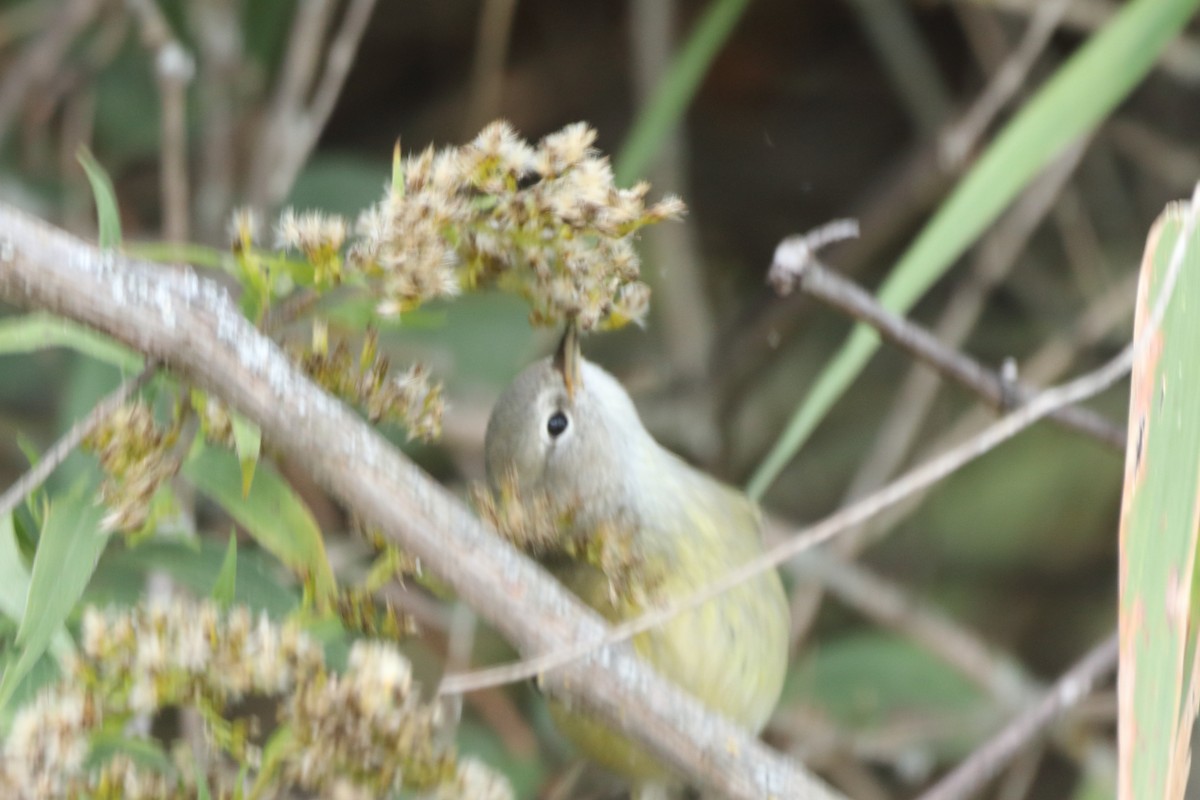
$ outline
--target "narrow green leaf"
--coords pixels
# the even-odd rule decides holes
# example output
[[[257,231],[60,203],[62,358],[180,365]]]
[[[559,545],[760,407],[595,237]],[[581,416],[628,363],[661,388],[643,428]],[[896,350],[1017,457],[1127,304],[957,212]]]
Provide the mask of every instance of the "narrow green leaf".
[[[99,245],[102,249],[114,249],[120,247],[122,238],[120,218],[114,189],[108,174],[86,147],[81,146],[77,152],[77,158],[84,170],[90,183],[97,211],[98,223]]]
[[[261,446],[261,431],[259,427],[239,414],[233,413],[231,417],[235,448],[241,469],[243,497],[249,493],[259,458]]]
[[[185,463],[183,473],[202,492],[215,500],[265,549],[294,571],[311,579],[319,602],[329,601],[337,590],[334,575],[328,561],[319,527],[304,503],[291,487],[267,461],[259,465],[249,493],[243,495],[240,467],[233,453],[199,444]]]
[[[63,623],[86,587],[109,537],[99,528],[103,510],[95,501],[93,484],[89,481],[80,481],[69,494],[54,499],[49,508],[33,563],[27,602],[16,639],[18,654],[0,679],[0,707],[6,705],[18,683],[45,651],[54,636],[62,630]]]
[[[402,155],[400,140],[397,139],[394,145],[392,163],[391,186],[391,191],[392,197],[398,200],[403,198],[405,194],[405,178],[404,163]]]
[[[0,320],[0,354],[18,354],[35,352],[54,347],[67,347],[102,362],[133,372],[141,369],[143,361],[140,355],[122,345],[80,324],[41,312],[27,314]]]
[[[261,766],[253,786],[250,792],[251,797],[256,796],[275,779],[277,773],[285,761],[295,748],[295,736],[291,727],[287,725],[281,725],[272,733],[262,751]]]
[[[207,780],[206,771],[201,765],[197,764],[194,768],[194,777],[196,785],[197,796],[197,800],[211,800],[211,791],[208,785]]]
[[[615,180],[618,185],[630,185],[641,175],[670,132],[679,122],[686,108],[696,93],[713,60],[748,6],[748,0],[712,0],[683,47],[673,60],[668,71],[639,113],[616,161]]]
[[[29,573],[23,564],[17,541],[12,514],[9,513],[0,518],[0,612],[11,619],[19,621],[23,618],[30,578]]]
[[[237,539],[235,531],[231,531],[225,556],[210,592],[212,599],[223,608],[227,608],[234,603],[237,573]]]
[[[134,257],[161,263],[185,263],[206,268],[230,271],[234,269],[233,258],[229,252],[212,247],[188,243],[166,242],[138,242],[126,244],[124,251]]]
[[[0,518],[0,613],[16,621],[20,621],[24,617],[31,578],[29,570],[25,567],[20,551],[12,514]],[[75,651],[72,640],[65,630],[61,629],[54,634],[49,647],[50,651],[60,664]]]
[[[909,247],[880,289],[879,299],[886,309],[903,315],[1047,165],[1074,142],[1094,129],[1148,72],[1160,54],[1200,4],[1200,0],[1134,0],[1122,6],[1110,22],[1071,57],[1006,126]],[[751,478],[747,492],[759,499],[856,377],[880,343],[879,336],[861,323],[821,374],[788,423],[780,439]]]
[[[1148,320],[1159,297],[1188,206],[1176,203],[1162,214],[1149,235],[1141,270],[1135,331],[1139,339],[1152,336],[1133,368],[1126,467],[1120,531],[1120,667],[1119,676],[1120,797],[1177,800],[1185,795],[1192,723],[1196,717],[1197,637],[1200,626],[1200,588],[1196,580],[1200,508],[1200,351],[1200,233],[1193,232],[1160,329],[1148,332]]]

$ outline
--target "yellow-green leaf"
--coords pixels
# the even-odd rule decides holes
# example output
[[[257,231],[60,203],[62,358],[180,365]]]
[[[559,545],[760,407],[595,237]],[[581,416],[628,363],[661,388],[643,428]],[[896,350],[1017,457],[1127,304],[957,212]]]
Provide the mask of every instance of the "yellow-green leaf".
[[[1197,638],[1200,604],[1195,576],[1200,515],[1200,252],[1200,234],[1194,231],[1186,241],[1181,270],[1158,330],[1148,326],[1189,210],[1184,203],[1169,207],[1158,219],[1148,239],[1140,276],[1135,331],[1139,340],[1149,337],[1133,367],[1120,540],[1119,798],[1175,800],[1184,796],[1192,728],[1196,714]]]
[[[241,469],[243,496],[248,495],[253,480],[261,449],[261,431],[259,427],[236,412],[231,414],[231,423],[236,451]]]
[[[97,211],[98,223],[98,236],[99,246],[103,249],[114,249],[120,247],[122,237],[119,213],[114,189],[108,174],[86,147],[81,146],[77,152],[77,157],[86,174],[91,187]]]
[[[53,498],[49,506],[32,566],[27,601],[16,638],[16,654],[0,680],[0,707],[6,705],[19,683],[41,656],[56,635],[60,634],[64,622],[90,580],[98,559],[108,540],[108,535],[100,527],[102,508],[96,503],[93,481],[80,481],[67,495]]]

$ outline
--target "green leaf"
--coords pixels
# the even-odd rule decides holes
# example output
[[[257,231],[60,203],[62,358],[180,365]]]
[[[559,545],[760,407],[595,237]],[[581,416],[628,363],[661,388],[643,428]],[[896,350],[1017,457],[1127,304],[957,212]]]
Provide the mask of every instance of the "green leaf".
[[[405,192],[405,180],[404,163],[399,139],[396,140],[393,150],[391,181],[390,191],[394,199],[403,199]]]
[[[261,429],[238,413],[231,413],[231,422],[236,451],[241,469],[243,497],[249,493],[259,458],[261,446]]]
[[[645,169],[671,130],[676,126],[700,85],[718,51],[727,39],[748,5],[748,0],[712,0],[683,47],[673,60],[667,72],[640,112],[616,161],[615,180],[618,185],[632,185]]]
[[[115,249],[120,247],[122,237],[119,213],[114,189],[108,174],[86,147],[81,146],[77,152],[77,158],[85,171],[91,187],[97,211],[99,240],[99,246],[103,249]]]
[[[134,257],[166,264],[185,263],[211,269],[220,269],[229,272],[234,271],[233,258],[229,252],[215,248],[197,244],[169,242],[138,242],[125,245],[124,251]]]
[[[232,453],[199,443],[183,466],[183,473],[202,492],[216,501],[265,549],[277,557],[290,569],[312,580],[319,604],[331,600],[336,592],[336,582],[326,554],[320,529],[307,507],[291,487],[268,462],[260,463],[249,493],[243,495],[240,466]]]
[[[250,793],[250,797],[255,797],[272,782],[285,761],[295,750],[295,736],[291,727],[287,725],[280,725],[271,735],[263,749],[261,759],[261,764],[255,781]]]
[[[1200,417],[1197,404],[1200,388],[1200,234],[1193,232],[1186,245],[1182,266],[1159,330],[1148,330],[1148,321],[1157,302],[1188,211],[1185,204],[1176,204],[1162,213],[1149,235],[1140,275],[1135,332],[1138,341],[1152,337],[1139,351],[1131,380],[1130,421],[1120,535],[1120,606],[1119,736],[1121,741],[1118,785],[1123,798],[1182,798],[1187,780],[1189,745],[1196,709],[1200,588],[1195,578],[1200,520]]]
[[[0,354],[19,354],[35,352],[54,347],[67,347],[102,362],[133,372],[141,369],[143,361],[140,355],[126,347],[80,324],[41,312],[37,312],[0,320]]]
[[[236,532],[231,531],[228,546],[220,569],[213,584],[210,595],[222,608],[228,608],[234,602],[237,573],[237,543]]]
[[[30,579],[30,575],[23,563],[16,536],[12,513],[7,513],[0,520],[0,612],[11,619],[19,621],[23,618]]]
[[[100,605],[132,605],[141,599],[145,576],[151,572],[164,572],[180,585],[197,595],[205,595],[212,591],[227,555],[227,545],[210,538],[196,540],[165,539],[143,542],[132,548],[111,547],[101,562],[86,595],[88,602]],[[273,619],[282,619],[297,608],[300,594],[282,584],[278,563],[258,550],[242,547],[238,549],[234,602],[256,612],[263,611]]]
[[[27,603],[16,640],[18,654],[0,679],[0,707],[6,705],[18,683],[45,651],[54,636],[60,632],[67,617],[86,587],[109,537],[100,528],[102,509],[95,501],[93,483],[81,480],[70,493],[55,499],[50,505],[33,562]]]
[[[20,551],[12,516],[10,512],[0,519],[0,613],[17,622],[24,618],[31,579],[30,571],[25,567]],[[65,630],[59,630],[54,635],[49,646],[51,652],[59,663],[75,651],[73,645]]]
[[[785,692],[784,706],[793,698],[802,698],[805,707],[836,722],[838,727],[849,732],[868,732],[911,723],[928,725],[932,718],[946,723],[938,737],[927,742],[942,758],[956,758],[968,752],[971,742],[987,734],[997,721],[994,715],[983,713],[989,705],[980,690],[958,672],[915,643],[889,633],[872,631],[844,636],[811,649],[792,670]]]
[[[880,289],[879,301],[893,313],[904,314],[1055,157],[1092,130],[1135,86],[1154,64],[1160,53],[1188,20],[1200,0],[1135,0],[1125,4],[1110,22],[1071,57],[1006,126],[909,247]],[[880,343],[879,336],[862,323],[821,374],[788,423],[781,437],[751,478],[746,491],[758,500],[861,371]]]

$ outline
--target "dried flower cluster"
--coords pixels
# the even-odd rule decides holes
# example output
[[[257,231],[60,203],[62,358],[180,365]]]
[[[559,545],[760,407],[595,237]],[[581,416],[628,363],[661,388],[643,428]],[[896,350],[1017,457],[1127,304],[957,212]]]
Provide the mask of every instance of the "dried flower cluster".
[[[390,375],[390,360],[379,352],[377,331],[367,331],[357,360],[352,356],[346,341],[340,341],[330,350],[324,326],[318,324],[314,332],[312,350],[297,354],[302,368],[313,380],[338,397],[361,406],[371,422],[390,421],[404,425],[411,440],[432,441],[440,436],[444,406],[441,383],[431,383],[423,365],[413,365],[400,376]]]
[[[300,251],[314,268],[313,281],[317,287],[328,287],[336,284],[341,280],[342,259],[341,252],[347,237],[347,224],[341,217],[314,211],[298,213],[289,208],[284,211],[276,225],[276,246],[280,249]]]
[[[232,797],[241,783],[240,766],[257,771],[258,797],[281,797],[298,790],[325,797],[376,798],[404,788],[442,797],[449,786],[476,786],[475,792],[452,795],[480,800],[505,800],[513,795],[506,781],[478,762],[455,758],[449,724],[438,705],[421,702],[407,660],[388,643],[358,641],[352,648],[345,673],[328,672],[321,647],[292,622],[279,625],[239,608],[222,614],[214,603],[175,603],[104,614],[91,609],[84,616],[81,654],[69,677],[40,695],[17,714],[0,757],[0,795],[20,800],[64,797],[123,798],[197,797],[196,779],[202,775],[213,797]],[[210,763],[195,763],[192,751],[179,746],[169,755],[170,769],[152,769],[119,755],[97,765],[87,763],[93,733],[118,730],[135,715],[149,715],[173,705],[196,708],[206,723],[212,751]],[[279,729],[289,735],[275,738],[270,757],[248,742],[245,731],[226,717],[230,705],[253,695],[279,699]]]
[[[181,462],[174,449],[179,437],[181,425],[178,416],[169,428],[160,428],[147,404],[138,401],[120,408],[84,440],[84,446],[96,454],[106,475],[101,490],[101,498],[109,510],[102,523],[106,530],[137,531],[148,526],[152,499],[161,486],[178,472]]]
[[[568,544],[572,513],[560,509],[561,503],[556,503],[543,492],[521,491],[514,471],[501,477],[499,486],[495,491],[479,483],[471,486],[471,500],[481,520],[499,535],[520,550],[536,558],[565,554]]]
[[[470,144],[437,152],[429,149],[404,161],[402,180],[393,185],[378,204],[362,214],[355,225],[357,237],[346,260],[378,283],[381,313],[395,315],[431,299],[455,295],[465,288],[496,284],[525,296],[532,303],[531,319],[538,324],[553,324],[571,317],[585,330],[640,321],[648,309],[649,288],[639,280],[639,260],[629,237],[642,226],[678,216],[685,210],[681,201],[670,197],[648,208],[644,202],[649,186],[643,182],[629,189],[616,188],[608,161],[593,149],[596,131],[579,122],[546,137],[535,148],[519,138],[508,124],[496,122],[484,129]]]
[[[335,777],[351,775],[376,798],[401,785],[424,790],[453,778],[455,770],[454,750],[449,740],[450,723],[442,705],[423,703],[414,690],[410,663],[392,647],[381,643],[359,642],[351,651],[346,676],[331,675],[322,682],[304,682],[288,700],[284,715],[292,728],[295,744],[307,757],[292,760],[288,776],[297,787],[325,792]]]
[[[581,521],[575,511],[577,503],[550,497],[544,493],[524,491],[519,486],[514,473],[502,477],[499,488],[494,491],[477,483],[471,488],[471,500],[481,519],[499,535],[521,550],[538,559],[553,561],[560,557],[593,566],[608,579],[610,596],[646,605],[646,594],[657,586],[663,576],[653,570],[640,547],[632,525],[616,520],[607,520],[597,524]]]

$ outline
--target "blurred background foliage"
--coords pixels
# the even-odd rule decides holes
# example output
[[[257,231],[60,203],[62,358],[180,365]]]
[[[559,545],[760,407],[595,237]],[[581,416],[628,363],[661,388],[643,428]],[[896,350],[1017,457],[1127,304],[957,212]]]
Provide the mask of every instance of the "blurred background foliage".
[[[860,219],[863,237],[824,252],[826,260],[868,287],[875,288],[995,134],[1122,5],[1101,0],[846,0],[842,2],[647,0],[388,1],[374,5],[336,104],[292,186],[274,197],[257,175],[274,148],[272,99],[287,75],[289,41],[306,9],[327,8],[320,49],[332,39],[346,4],[288,0],[163,0],[148,13],[145,1],[0,1],[0,197],[82,235],[96,235],[91,192],[74,153],[86,144],[113,179],[126,243],[171,238],[163,194],[163,42],[155,17],[187,57],[185,111],[186,240],[227,249],[227,219],[238,204],[321,209],[352,216],[380,197],[397,137],[405,152],[466,141],[487,121],[502,116],[532,141],[577,119],[589,122],[620,169],[635,120],[678,102],[684,115],[635,175],[652,181],[651,198],[677,192],[691,208],[683,223],[660,226],[642,236],[643,271],[656,292],[647,326],[588,338],[586,352],[623,378],[659,440],[732,483],[745,484],[852,326],[845,317],[798,294],[780,299],[764,283],[773,250],[782,237],[846,215]],[[1014,360],[1022,377],[1043,384],[1099,364],[1129,340],[1137,262],[1148,227],[1167,201],[1187,194],[1200,172],[1200,31],[1184,29],[1112,114],[1015,203],[1024,226],[1005,216],[917,304],[912,315],[988,365]],[[950,478],[921,501],[851,537],[864,564],[977,634],[992,647],[997,669],[1019,663],[1027,679],[1050,680],[1114,626],[1121,452],[1043,424]],[[816,599],[800,587],[793,676],[769,741],[801,756],[855,798],[910,797],[995,728],[1012,707],[900,632],[884,630],[846,602]],[[790,525],[816,520],[990,417],[963,389],[939,386],[905,356],[884,347],[765,493],[764,506]],[[446,434],[438,444],[407,448],[436,478],[461,489],[481,477],[483,431],[490,403],[519,368],[548,349],[553,333],[529,328],[524,307],[511,297],[481,293],[424,309],[382,332],[381,343],[396,364],[423,361],[447,386]],[[119,381],[117,369],[69,349],[51,348],[0,359],[0,478],[7,485],[27,467],[26,445],[40,451]],[[551,731],[540,697],[526,686],[469,697],[459,744],[507,772],[522,798],[553,790],[572,757]],[[180,586],[204,593],[219,571],[231,517],[200,497],[193,507],[196,538],[162,537],[133,548],[114,540],[92,579],[85,599],[121,603],[141,595],[146,576],[166,574]],[[1060,798],[1109,787],[1115,696],[1105,689],[1074,715],[1079,741],[1035,746],[1000,778],[988,797]],[[279,465],[313,513],[339,575],[365,570],[365,548],[299,464]],[[245,540],[239,554],[237,597],[277,615],[295,606],[300,590],[278,564]],[[1033,18],[1047,27],[1012,95],[955,155],[950,136],[1026,38]],[[414,585],[389,595],[412,608],[426,631],[407,647],[430,681],[445,664],[452,611]],[[685,44],[696,59],[694,95],[681,78],[673,95],[653,92]],[[513,655],[482,629],[470,657],[480,663]],[[1122,385],[1093,404],[1123,427],[1127,390]],[[11,642],[17,621],[0,616],[0,636]],[[69,468],[51,484],[51,495],[72,483]],[[905,426],[912,434],[900,448],[890,444]]]

